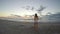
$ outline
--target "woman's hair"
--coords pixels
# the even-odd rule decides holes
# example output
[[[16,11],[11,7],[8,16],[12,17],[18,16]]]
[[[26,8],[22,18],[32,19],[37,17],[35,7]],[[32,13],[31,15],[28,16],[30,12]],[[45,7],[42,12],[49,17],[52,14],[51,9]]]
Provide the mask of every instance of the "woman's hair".
[[[38,13],[35,13],[35,17],[38,17],[37,14]]]

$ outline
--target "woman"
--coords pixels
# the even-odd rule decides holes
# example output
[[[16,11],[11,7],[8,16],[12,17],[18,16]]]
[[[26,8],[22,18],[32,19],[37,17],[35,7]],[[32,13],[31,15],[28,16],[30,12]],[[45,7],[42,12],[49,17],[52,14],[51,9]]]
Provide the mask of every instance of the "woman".
[[[38,31],[38,18],[37,13],[35,13],[34,18],[34,27],[35,31]]]

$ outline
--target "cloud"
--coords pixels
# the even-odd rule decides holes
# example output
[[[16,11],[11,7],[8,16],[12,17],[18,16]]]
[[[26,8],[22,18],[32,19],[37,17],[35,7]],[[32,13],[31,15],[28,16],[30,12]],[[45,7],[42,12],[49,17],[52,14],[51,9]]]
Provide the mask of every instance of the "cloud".
[[[11,14],[11,16],[21,17],[22,16]]]
[[[27,10],[30,10],[30,6],[23,6],[25,7],[21,7]]]
[[[34,10],[36,8],[32,7],[31,6],[31,10]]]
[[[51,15],[53,13],[49,12],[45,15]]]
[[[41,5],[40,8],[36,9],[34,8],[36,7],[31,6],[27,6],[21,8],[25,8],[27,10],[34,10],[39,12],[43,11],[46,7],[45,7]]]
[[[41,5],[39,9],[38,7],[38,9],[32,6],[27,6],[23,7],[24,9],[29,10],[35,11],[40,14],[41,17],[43,15],[41,14],[42,12],[46,7],[45,7]]]
[[[56,22],[60,22],[60,13],[56,13],[56,14],[47,15],[42,18],[44,19],[45,17],[45,21],[47,19],[49,21],[54,22],[52,21]]]
[[[41,4],[40,8],[37,9],[38,13],[39,12],[43,11],[46,7],[43,7]]]
[[[26,10],[29,10],[30,8],[30,6],[26,6]]]

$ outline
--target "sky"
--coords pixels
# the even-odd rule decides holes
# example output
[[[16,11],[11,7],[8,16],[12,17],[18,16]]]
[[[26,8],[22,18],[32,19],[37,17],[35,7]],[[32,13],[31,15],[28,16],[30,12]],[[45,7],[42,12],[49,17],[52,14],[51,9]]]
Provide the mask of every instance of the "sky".
[[[59,11],[60,13],[60,0],[0,0],[0,17],[9,16],[12,14],[19,15],[19,16],[30,15],[34,15],[36,13],[41,14],[37,12],[39,11],[36,11],[41,5],[45,7],[47,7],[42,11],[42,15],[47,15],[48,12],[54,14],[58,13]],[[34,7],[34,10],[31,10],[31,7]],[[29,7],[28,10],[25,8]]]

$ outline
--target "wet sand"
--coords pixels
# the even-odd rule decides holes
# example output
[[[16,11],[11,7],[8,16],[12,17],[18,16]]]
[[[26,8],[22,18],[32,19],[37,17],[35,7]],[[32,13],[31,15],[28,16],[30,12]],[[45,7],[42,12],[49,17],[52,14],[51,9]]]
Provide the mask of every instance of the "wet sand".
[[[38,31],[35,31],[33,25],[34,27],[33,23],[27,22],[19,22],[15,21],[3,20],[0,19],[0,34],[60,34],[60,23],[59,25],[60,21],[59,23],[43,23],[39,22],[38,26],[39,24],[38,28]]]

